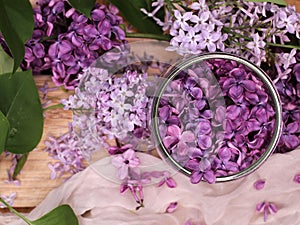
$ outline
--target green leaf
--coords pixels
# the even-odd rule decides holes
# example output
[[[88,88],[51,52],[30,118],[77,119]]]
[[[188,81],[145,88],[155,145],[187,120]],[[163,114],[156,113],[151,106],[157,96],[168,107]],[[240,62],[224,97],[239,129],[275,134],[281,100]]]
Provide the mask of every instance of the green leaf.
[[[125,19],[138,30],[138,31],[143,33],[160,34],[162,33],[162,29],[157,25],[155,21],[150,18],[149,18],[143,13],[139,10],[142,8],[148,9],[148,5],[147,1],[141,0],[108,0],[117,7],[120,11]]]
[[[17,72],[14,74],[9,73],[0,75],[0,109],[9,122],[10,128],[6,144],[6,150],[18,154],[24,154],[34,149],[41,139],[43,128],[43,112],[39,96],[31,71],[27,71],[23,72]]]
[[[283,5],[286,6],[287,4],[288,3],[284,0],[247,0],[245,1],[254,2],[269,2],[274,3],[279,5]]]
[[[13,176],[13,178],[12,176],[13,180],[15,180],[23,168],[27,160],[29,153],[26,153],[22,155],[20,159],[17,160],[17,164],[14,171]]]
[[[15,72],[22,61],[24,57],[25,49],[25,44],[28,39],[32,36],[34,26],[34,22],[32,8],[31,3],[27,0],[0,0],[0,29],[11,52],[14,58],[13,72]]]
[[[89,18],[90,18],[90,14],[92,9],[95,5],[96,0],[68,0],[69,2],[75,9],[84,14]]]
[[[0,49],[0,74],[5,73],[11,73],[13,70],[14,61],[13,60],[1,47]]]
[[[43,216],[39,219],[34,221],[32,221],[30,225],[79,225],[78,220],[74,212],[70,206],[68,205],[62,205],[54,209],[50,212]]]
[[[4,114],[0,111],[0,155],[5,149],[6,141],[9,130],[9,123],[7,119]]]

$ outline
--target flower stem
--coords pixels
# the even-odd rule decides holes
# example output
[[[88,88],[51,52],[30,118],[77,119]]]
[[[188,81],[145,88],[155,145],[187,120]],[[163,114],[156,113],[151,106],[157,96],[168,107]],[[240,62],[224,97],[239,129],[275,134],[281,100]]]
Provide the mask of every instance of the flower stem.
[[[170,41],[170,36],[166,35],[155,34],[143,33],[126,33],[126,37],[133,38],[146,38],[160,40]]]
[[[253,41],[254,40],[250,37],[236,33],[236,32],[229,30],[229,28],[223,28],[224,30],[224,32],[231,34],[236,37],[241,38],[242,38],[249,41]],[[271,46],[285,48],[294,48],[300,50],[300,46],[292,45],[278,44],[276,43],[266,42],[265,41],[266,45]]]
[[[0,202],[4,204],[10,211],[11,212],[18,216],[20,218],[24,221],[29,225],[32,225],[32,222],[25,217],[21,214],[18,212],[12,207],[7,203],[0,197]]]
[[[60,103],[58,104],[49,106],[43,109],[43,112],[53,109],[62,108],[64,107],[64,105]]]

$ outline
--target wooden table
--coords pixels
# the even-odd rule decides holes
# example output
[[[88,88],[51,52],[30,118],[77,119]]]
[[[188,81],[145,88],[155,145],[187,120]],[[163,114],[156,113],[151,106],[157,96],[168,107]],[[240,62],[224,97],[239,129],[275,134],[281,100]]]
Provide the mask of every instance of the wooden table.
[[[58,186],[63,182],[63,178],[52,180],[50,178],[50,171],[47,164],[53,161],[44,150],[45,148],[44,141],[50,136],[57,137],[68,131],[68,123],[72,118],[72,112],[61,109],[53,109],[45,112],[44,132],[40,143],[36,148],[36,149],[29,154],[28,161],[25,165],[22,171],[22,174],[18,176],[21,182],[21,186],[16,186],[13,184],[5,184],[4,181],[7,177],[6,170],[10,168],[11,162],[10,158],[4,158],[4,154],[1,155],[0,160],[0,193],[6,195],[16,192],[17,196],[15,200],[14,206],[20,208],[31,208],[35,206],[43,200],[50,190]],[[51,105],[60,103],[60,99],[67,98],[72,93],[66,92],[59,88],[57,90],[49,92],[48,99],[51,100]],[[54,86],[50,76],[36,76],[35,79],[38,87],[42,87],[46,81],[48,83],[50,88]]]

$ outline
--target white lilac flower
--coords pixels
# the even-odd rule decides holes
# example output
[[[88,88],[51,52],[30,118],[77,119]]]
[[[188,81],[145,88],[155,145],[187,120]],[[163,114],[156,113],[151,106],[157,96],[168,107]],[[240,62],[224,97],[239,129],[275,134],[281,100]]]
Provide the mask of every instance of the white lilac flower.
[[[262,52],[263,51],[266,44],[263,40],[263,37],[260,37],[258,33],[254,33],[256,34],[252,35],[253,41],[248,42],[246,46],[255,53],[253,54],[259,56],[260,56]]]

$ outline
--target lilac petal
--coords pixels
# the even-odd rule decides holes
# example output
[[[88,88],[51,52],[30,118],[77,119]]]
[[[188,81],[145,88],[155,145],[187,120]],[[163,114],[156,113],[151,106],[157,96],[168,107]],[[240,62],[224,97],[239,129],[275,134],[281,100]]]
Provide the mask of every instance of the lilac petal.
[[[159,108],[158,112],[159,114],[159,118],[163,120],[164,121],[166,121],[169,117],[171,115],[170,106],[166,106],[168,105],[164,106],[160,108]]]
[[[198,110],[202,110],[206,105],[206,101],[202,99],[200,100],[196,100],[194,104],[195,104],[195,106]]]
[[[232,154],[231,153],[230,149],[227,147],[222,147],[224,148],[220,148],[218,152],[218,154],[219,158],[223,161],[228,161],[231,157]]]
[[[205,172],[203,176],[204,177],[204,181],[205,180],[210,184],[215,183],[216,181],[216,177],[213,171],[211,170],[209,170]]]
[[[170,125],[169,127],[168,125],[167,131],[167,135],[169,135],[175,137],[179,139],[179,138],[181,135],[181,129],[176,125]]]
[[[96,21],[100,21],[104,19],[105,18],[105,14],[103,10],[99,9],[94,9],[93,11],[92,9],[91,16],[92,20]]]
[[[233,86],[229,89],[229,96],[236,100],[240,98],[242,96],[243,92],[243,88],[241,86],[235,85]]]
[[[227,118],[232,119],[230,120],[234,120],[237,119],[241,112],[241,108],[235,105],[231,105],[227,107],[226,114]]]
[[[173,145],[177,143],[178,143],[179,139],[175,137],[171,136],[168,136],[163,139],[163,143],[167,149],[168,148],[169,148]]]
[[[178,204],[177,202],[171,202],[167,208],[166,211],[166,213],[170,213],[174,212],[177,208]]]
[[[198,171],[194,171],[191,176],[190,178],[190,182],[193,184],[197,184],[198,183],[202,180],[203,174],[203,173]]]
[[[177,115],[174,115],[170,116],[167,120],[168,124],[172,125],[176,125],[179,126],[180,124],[180,120],[178,116]]]
[[[228,78],[228,80],[227,78],[223,84],[224,91],[230,90],[228,89],[231,88],[236,82],[236,80],[232,78]]]
[[[249,119],[246,123],[246,125],[248,132],[257,131],[261,129],[261,125],[260,124],[257,120],[253,118],[254,119]]]
[[[258,203],[256,206],[256,211],[261,212],[263,211],[266,205],[266,203],[264,202],[260,202],[262,203]]]
[[[112,42],[109,38],[103,37],[102,36],[101,43],[101,47],[105,50],[110,50],[112,47]]]
[[[210,161],[206,158],[202,158],[200,162],[199,163],[199,167],[200,171],[204,172],[209,170],[211,169],[211,165]]]
[[[176,152],[178,156],[185,156],[188,152],[188,148],[187,144],[181,141],[180,141],[177,146],[177,150]]]
[[[196,159],[192,159],[188,161],[187,162],[184,166],[188,169],[193,171],[197,171],[199,167],[199,163]]]
[[[166,179],[164,178],[158,183],[158,187],[160,187],[164,184],[166,183]]]
[[[118,167],[117,173],[117,177],[121,180],[123,180],[128,177],[128,165],[123,164],[119,169]]]
[[[264,188],[265,184],[265,180],[257,180],[254,184],[254,188],[257,190],[262,190]]]
[[[300,142],[299,137],[295,135],[285,135],[284,138],[284,142],[287,147],[291,149],[294,149],[299,146]]]
[[[167,177],[169,178],[166,178],[166,183],[169,188],[175,188],[177,185],[176,181],[172,178],[171,177]]]
[[[198,146],[202,149],[207,149],[211,147],[212,145],[212,140],[210,136],[206,135],[199,135],[198,140]]]
[[[123,153],[124,160],[125,159],[131,159],[135,158],[135,151],[131,149],[129,149]]]
[[[269,203],[269,207],[268,208],[270,213],[273,214],[277,213],[278,211],[278,210],[277,206],[273,203]]]
[[[189,152],[190,152],[189,154],[190,158],[199,158],[203,157],[203,153],[201,149],[197,148],[189,148]]]
[[[33,52],[37,58],[41,58],[45,56],[45,52],[44,47],[42,44],[38,43],[37,42],[33,48]]]
[[[124,40],[126,36],[124,30],[122,29],[118,26],[114,26],[112,29],[112,31],[115,35],[117,40]]]
[[[192,97],[194,97],[196,99],[202,99],[203,95],[203,93],[201,89],[197,87],[195,87],[191,89],[191,93]]]
[[[110,20],[105,19],[103,20],[100,22],[99,21],[98,27],[98,31],[102,34],[100,35],[105,35],[109,33],[111,29],[111,25],[109,21]]]
[[[248,91],[251,92],[255,92],[257,90],[256,87],[256,83],[254,81],[248,80],[242,80],[241,83],[243,87],[244,88]]]
[[[203,135],[206,134],[210,134],[211,132],[211,123],[209,121],[205,120],[201,121],[200,121],[196,129],[196,133],[199,134]]]
[[[195,140],[195,136],[193,132],[188,130],[189,131],[184,131],[181,136],[181,141],[186,142],[193,142]]]
[[[290,123],[287,125],[286,131],[290,133],[295,133],[300,131],[299,128],[300,130],[299,122],[297,121]]]
[[[300,184],[300,174],[296,174],[294,177],[293,181],[296,183]]]
[[[122,165],[124,161],[124,158],[120,155],[119,155],[115,157],[111,160],[112,165],[116,167],[116,168],[120,168]]]
[[[68,53],[72,51],[73,50],[72,45],[70,41],[65,40],[63,41],[59,44],[59,50],[60,54],[61,54],[63,55]]]

